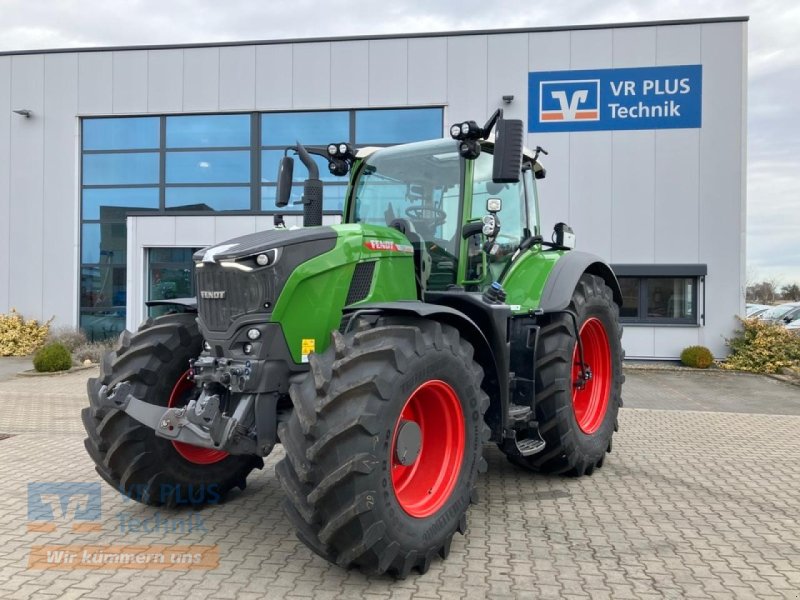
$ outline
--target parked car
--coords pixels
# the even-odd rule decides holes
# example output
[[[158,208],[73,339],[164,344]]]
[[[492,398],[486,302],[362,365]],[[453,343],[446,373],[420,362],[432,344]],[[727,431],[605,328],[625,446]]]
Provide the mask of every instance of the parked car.
[[[746,304],[746,318],[751,318],[756,317],[760,315],[764,312],[772,307],[769,305],[750,303]]]
[[[770,308],[759,315],[759,319],[775,323],[785,324],[791,322],[800,316],[800,302],[795,302],[791,303],[785,303]]]

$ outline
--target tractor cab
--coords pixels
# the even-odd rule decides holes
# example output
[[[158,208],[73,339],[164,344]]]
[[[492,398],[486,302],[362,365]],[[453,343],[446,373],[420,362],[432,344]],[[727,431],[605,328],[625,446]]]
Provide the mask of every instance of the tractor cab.
[[[460,141],[443,139],[409,144],[384,149],[366,148],[357,152],[352,185],[344,216],[345,222],[389,226],[403,232],[414,247],[417,273],[422,291],[444,291],[456,288],[480,290],[497,280],[522,242],[539,233],[534,171],[544,172],[528,151],[522,161],[521,177],[515,182],[496,183],[493,178],[494,141],[483,141],[477,158],[467,159],[459,151]],[[494,225],[484,231],[487,222]]]

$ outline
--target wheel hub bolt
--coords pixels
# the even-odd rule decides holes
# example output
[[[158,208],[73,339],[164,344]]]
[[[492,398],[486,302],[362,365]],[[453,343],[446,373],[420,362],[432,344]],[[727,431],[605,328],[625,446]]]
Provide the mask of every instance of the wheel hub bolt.
[[[402,420],[398,428],[395,446],[395,458],[398,463],[404,466],[408,466],[414,463],[418,457],[421,449],[421,430],[418,424],[414,421]]]

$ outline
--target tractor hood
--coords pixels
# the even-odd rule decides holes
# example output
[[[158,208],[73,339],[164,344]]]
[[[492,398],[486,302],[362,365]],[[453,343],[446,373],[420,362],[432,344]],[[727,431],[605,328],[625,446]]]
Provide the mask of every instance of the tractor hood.
[[[273,229],[246,235],[229,240],[223,243],[201,249],[192,256],[196,263],[217,263],[223,261],[233,261],[262,253],[270,250],[308,242],[316,242],[331,239],[330,248],[334,246],[337,233],[333,228],[323,226],[298,229]]]

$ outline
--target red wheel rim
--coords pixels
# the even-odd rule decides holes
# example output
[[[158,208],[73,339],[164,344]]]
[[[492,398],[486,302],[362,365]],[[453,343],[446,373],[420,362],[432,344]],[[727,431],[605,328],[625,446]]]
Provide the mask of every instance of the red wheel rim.
[[[572,397],[574,413],[578,425],[585,434],[591,434],[598,430],[604,419],[608,405],[611,386],[612,373],[610,347],[605,327],[598,318],[593,317],[586,320],[580,330],[580,339],[582,343],[584,361],[591,373],[591,378],[587,381],[582,381],[581,374],[580,356],[577,343],[573,353],[573,366],[572,371],[573,393]]]
[[[216,463],[221,461],[228,457],[227,452],[205,448],[183,442],[173,441],[172,443],[175,449],[183,458],[192,463],[202,465],[207,465]],[[168,404],[168,408],[179,407],[186,404],[192,391],[195,387],[194,382],[189,379],[189,373],[188,371],[181,375],[181,376],[171,392]]]
[[[464,417],[459,398],[451,386],[441,380],[431,380],[420,385],[410,396],[406,402],[395,425],[391,453],[393,486],[396,498],[405,512],[413,517],[422,518],[432,515],[442,507],[451,495],[459,476],[464,455],[465,437]],[[409,465],[402,465],[397,458],[397,438],[402,421],[412,421],[420,428],[421,441],[416,459]]]

